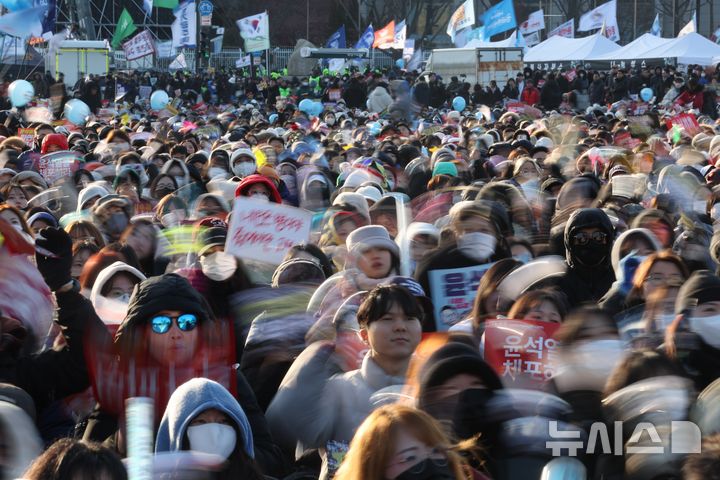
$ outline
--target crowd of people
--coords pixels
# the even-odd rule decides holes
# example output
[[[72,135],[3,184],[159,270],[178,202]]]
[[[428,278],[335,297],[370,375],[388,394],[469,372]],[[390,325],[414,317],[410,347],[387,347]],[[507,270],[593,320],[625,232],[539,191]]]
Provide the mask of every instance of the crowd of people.
[[[719,71],[694,66],[682,73],[670,67],[633,72],[523,71],[503,85],[473,86],[463,79],[394,69],[322,72],[298,80],[279,72],[255,78],[240,71],[197,74],[137,72],[83,79],[72,88],[41,73],[32,77],[37,97],[32,104],[0,111],[0,479],[125,479],[133,469],[158,478],[399,480],[414,479],[711,479],[720,471],[720,232],[720,130],[714,103]],[[245,200],[312,212],[309,237],[287,249],[280,263],[227,250]],[[84,100],[92,114],[76,125],[63,118],[63,106],[72,97]],[[162,109],[152,109],[149,92],[161,89],[173,99]],[[497,344],[498,334],[506,332],[523,343]],[[698,428],[682,436],[674,425],[689,422]],[[645,88],[652,89],[652,100],[640,98]],[[0,100],[8,103],[6,78]],[[494,360],[504,348],[505,363]],[[524,361],[532,351],[540,361]]]

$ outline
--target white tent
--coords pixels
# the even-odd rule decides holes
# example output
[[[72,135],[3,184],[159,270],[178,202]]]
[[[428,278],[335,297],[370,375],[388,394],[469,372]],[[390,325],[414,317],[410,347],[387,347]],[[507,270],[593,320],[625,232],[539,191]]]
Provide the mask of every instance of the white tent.
[[[642,56],[645,52],[659,47],[666,46],[676,39],[670,38],[664,38],[653,35],[649,33],[645,33],[628,44],[616,50],[589,59],[592,60],[628,60],[642,58],[648,58]]]
[[[523,60],[527,63],[542,62],[582,61],[612,52],[620,48],[617,44],[598,33],[587,37],[574,39],[557,36],[553,36],[530,49],[526,54]]]
[[[461,48],[511,48],[518,47],[517,40],[517,30],[506,39],[500,41],[494,42],[484,42],[479,39],[474,39],[469,42]]]
[[[689,64],[712,65],[715,57],[720,56],[720,45],[716,44],[704,37],[696,33],[690,33],[678,38],[672,39],[666,44],[645,51],[639,58],[649,59],[650,58],[675,58],[678,64]]]

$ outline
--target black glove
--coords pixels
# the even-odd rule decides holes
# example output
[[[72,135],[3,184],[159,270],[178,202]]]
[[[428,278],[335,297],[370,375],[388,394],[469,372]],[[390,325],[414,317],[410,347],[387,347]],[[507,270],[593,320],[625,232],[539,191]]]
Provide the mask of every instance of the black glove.
[[[63,229],[49,227],[41,230],[35,239],[36,249],[36,264],[46,283],[52,291],[56,291],[71,281],[72,251],[72,239]]]

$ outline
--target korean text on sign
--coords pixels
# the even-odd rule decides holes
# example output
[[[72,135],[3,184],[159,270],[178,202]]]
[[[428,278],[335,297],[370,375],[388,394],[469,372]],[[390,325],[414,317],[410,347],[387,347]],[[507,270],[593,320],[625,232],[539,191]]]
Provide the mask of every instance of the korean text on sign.
[[[305,242],[309,239],[312,213],[302,209],[276,203],[244,197],[237,197],[234,205],[226,245],[226,251],[242,258],[276,264],[280,263],[290,247],[301,242]]]
[[[453,269],[433,270],[429,272],[430,295],[434,306],[437,331],[447,331],[449,327],[461,320],[471,312],[480,279],[493,263]]]

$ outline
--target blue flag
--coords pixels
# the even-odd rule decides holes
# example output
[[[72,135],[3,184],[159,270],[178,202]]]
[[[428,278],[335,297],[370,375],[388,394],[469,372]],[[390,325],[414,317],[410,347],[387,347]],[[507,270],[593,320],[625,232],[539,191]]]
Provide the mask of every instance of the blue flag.
[[[485,40],[489,40],[494,35],[516,28],[517,24],[512,0],[504,0],[488,9],[482,16],[484,27]]]
[[[48,33],[54,34],[57,15],[57,11],[56,0],[34,0],[33,5],[36,7],[45,7],[47,8],[44,15],[42,19],[43,33]]]
[[[355,49],[367,48],[368,50],[373,45],[374,39],[374,30],[372,24],[370,24],[363,33],[358,41],[355,45]]]
[[[343,25],[333,34],[332,34],[326,43],[326,48],[346,48],[346,39],[345,26]]]
[[[660,24],[659,14],[656,14],[656,16],[652,25],[650,32],[653,35],[660,37],[662,33],[661,22]]]

